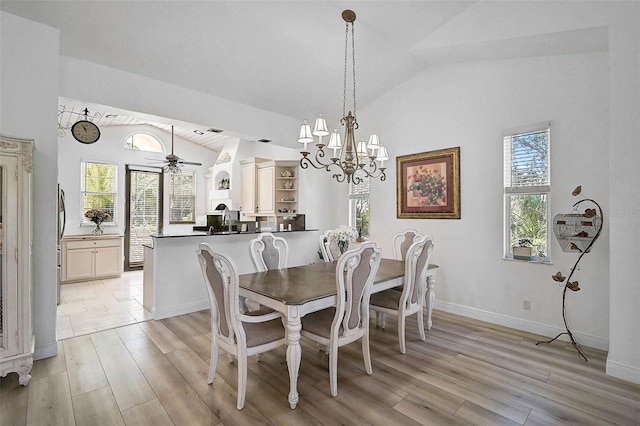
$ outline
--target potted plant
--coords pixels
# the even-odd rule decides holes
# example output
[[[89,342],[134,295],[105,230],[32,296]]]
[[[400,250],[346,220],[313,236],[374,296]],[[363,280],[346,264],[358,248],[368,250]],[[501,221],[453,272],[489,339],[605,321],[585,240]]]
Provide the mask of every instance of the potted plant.
[[[531,261],[532,257],[533,247],[532,249],[533,242],[529,239],[520,239],[517,246],[512,247],[514,259],[518,260],[522,260]]]

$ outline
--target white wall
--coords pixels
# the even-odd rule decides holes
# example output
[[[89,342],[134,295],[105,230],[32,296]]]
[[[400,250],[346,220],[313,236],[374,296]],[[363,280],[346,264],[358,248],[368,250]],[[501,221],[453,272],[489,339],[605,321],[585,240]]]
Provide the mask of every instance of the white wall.
[[[434,262],[440,265],[436,289],[438,308],[522,329],[553,336],[563,329],[561,310],[561,289],[550,276],[560,270],[567,275],[576,258],[573,254],[563,253],[551,234],[551,265],[502,260],[503,247],[502,134],[504,129],[545,121],[551,121],[552,192],[550,201],[552,215],[571,212],[575,199],[570,195],[573,188],[580,184],[585,194],[606,206],[609,188],[608,147],[608,78],[606,53],[444,65],[431,67],[379,99],[362,113],[363,121],[375,121],[393,156],[404,155],[457,146],[461,147],[461,220],[396,219],[395,188],[395,161],[389,165],[390,183],[376,185],[371,198],[371,217],[372,239],[382,244],[384,252],[390,252],[392,235],[407,228],[414,228],[435,238]],[[608,314],[609,234],[607,220],[602,235],[590,255],[585,256],[575,277],[581,283],[582,291],[569,294],[567,311],[572,330],[581,343],[606,349],[608,341]],[[523,311],[523,300],[531,300],[531,311]]]
[[[635,186],[640,180],[640,145],[637,140],[640,133],[640,49],[640,6],[636,1],[611,6],[610,49],[610,132],[608,136],[610,169],[609,195],[611,241],[610,262],[610,349],[607,361],[607,373],[640,384],[640,290],[638,270],[640,231],[640,194]]]
[[[57,352],[55,329],[57,289],[56,256],[57,232],[57,130],[56,116],[58,93],[59,32],[52,28],[0,11],[0,133],[7,135],[35,140],[33,187],[33,301],[35,344],[35,358],[54,356]]]

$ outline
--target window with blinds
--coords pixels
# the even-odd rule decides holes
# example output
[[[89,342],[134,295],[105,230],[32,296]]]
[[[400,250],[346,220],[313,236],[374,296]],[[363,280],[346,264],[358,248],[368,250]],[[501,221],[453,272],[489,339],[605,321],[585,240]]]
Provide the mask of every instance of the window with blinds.
[[[540,123],[520,128],[506,131],[503,138],[504,152],[504,167],[505,241],[504,254],[505,258],[513,258],[513,247],[531,247],[531,256],[526,260],[536,261],[540,260],[549,261],[548,250],[549,220],[550,168],[550,128],[549,123]],[[530,250],[524,250],[525,254]]]
[[[170,210],[170,224],[191,223],[195,223],[196,180],[196,176],[195,172],[182,171],[181,173],[170,176],[169,194]]]
[[[370,212],[369,207],[370,179],[366,176],[359,176],[361,179],[360,183],[354,184],[353,182],[349,183],[350,222],[350,226],[356,229],[360,238],[368,238],[370,234],[369,224]],[[360,171],[356,171],[357,177]]]
[[[91,223],[91,220],[84,216],[86,212],[93,209],[102,210],[110,214],[110,219],[104,221],[103,224],[115,224],[117,185],[117,165],[104,163],[88,162],[81,162],[81,184],[82,218],[81,223]]]

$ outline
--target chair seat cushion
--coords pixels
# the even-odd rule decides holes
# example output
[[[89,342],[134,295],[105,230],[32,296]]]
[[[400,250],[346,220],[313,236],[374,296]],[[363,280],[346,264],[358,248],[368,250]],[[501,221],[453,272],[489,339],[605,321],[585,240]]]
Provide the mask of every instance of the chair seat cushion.
[[[279,340],[285,337],[285,330],[281,319],[274,319],[266,322],[255,323],[243,322],[243,326],[246,334],[247,347],[254,347]]]
[[[374,308],[375,306],[379,306],[385,308],[397,310],[399,309],[399,305],[402,292],[398,291],[394,289],[385,290],[384,291],[372,294],[370,300],[370,307]]]
[[[302,328],[306,331],[323,337],[328,339],[330,338],[331,328],[336,312],[336,307],[332,307],[326,309],[308,314],[302,318]],[[341,325],[339,332],[340,336],[343,329]]]

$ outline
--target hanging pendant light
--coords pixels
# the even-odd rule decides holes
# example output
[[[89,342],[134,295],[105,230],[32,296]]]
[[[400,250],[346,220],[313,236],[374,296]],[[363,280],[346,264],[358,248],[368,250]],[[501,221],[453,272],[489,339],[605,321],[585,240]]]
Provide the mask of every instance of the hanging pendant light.
[[[384,162],[389,159],[387,150],[380,142],[379,137],[374,130],[367,143],[363,137],[356,145],[355,138],[355,130],[359,127],[356,114],[356,81],[355,58],[354,23],[356,16],[354,11],[345,10],[341,13],[346,25],[345,32],[345,50],[343,108],[341,124],[345,126],[344,141],[343,145],[337,129],[330,133],[327,128],[327,122],[321,113],[316,120],[313,132],[307,120],[304,120],[300,130],[298,142],[304,145],[301,155],[300,166],[305,169],[311,166],[317,169],[324,169],[329,172],[333,172],[333,178],[340,182],[359,184],[364,177],[386,180]],[[347,79],[349,36],[349,29],[351,29],[351,52],[353,79],[353,100],[352,109],[347,112]],[[329,144],[325,147],[330,150],[330,161],[324,161],[326,155],[323,137],[330,135]],[[318,138],[314,155],[310,156],[307,145],[315,141],[314,136]]]

